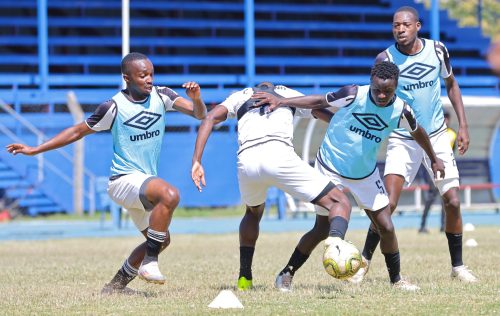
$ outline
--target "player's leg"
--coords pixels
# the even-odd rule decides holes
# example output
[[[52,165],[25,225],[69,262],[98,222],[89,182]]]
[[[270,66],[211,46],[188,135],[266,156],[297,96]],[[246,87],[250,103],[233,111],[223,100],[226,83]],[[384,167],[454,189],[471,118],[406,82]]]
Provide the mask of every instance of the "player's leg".
[[[463,236],[462,221],[460,206],[459,189],[459,173],[452,150],[449,145],[449,136],[445,133],[441,133],[431,138],[432,144],[438,158],[442,160],[445,166],[445,179],[435,180],[435,185],[438,189],[442,197],[444,210],[446,214],[446,218],[444,226],[448,244],[452,267],[451,274],[452,278],[467,282],[477,282],[477,279],[463,263],[462,256],[462,240]],[[426,155],[425,160],[425,165],[430,175],[433,175],[430,166],[430,161]]]
[[[314,227],[301,238],[286,266],[281,270],[276,279],[275,286],[282,291],[289,291],[292,287],[292,279],[297,270],[305,263],[316,246],[327,237],[336,237],[342,242],[347,229],[351,209],[350,202],[345,194],[331,182],[328,176],[324,174],[319,170],[316,170],[298,157],[292,148],[287,149],[288,154],[283,156],[282,160],[276,168],[276,174],[273,185],[288,193],[294,197],[304,201],[309,201],[316,206],[317,215]]]
[[[419,287],[401,278],[400,269],[400,254],[396,235],[393,223],[392,224],[391,214],[389,206],[387,206],[380,210],[374,211],[366,210],[368,216],[377,228],[380,236],[380,245],[381,251],[384,256],[386,265],[389,275],[390,281],[393,286],[402,290],[411,291],[419,290]]]
[[[395,210],[398,204],[402,190],[405,184],[411,183],[417,174],[423,159],[423,151],[414,140],[394,138],[390,137],[388,141],[386,156],[386,160],[384,172],[384,182],[385,188],[389,197],[389,206],[392,214]],[[368,230],[363,249],[363,257],[370,260],[378,245],[380,237],[375,226],[371,224]]]
[[[143,260],[146,253],[146,242],[143,242],[135,248],[129,256],[124,262],[121,268],[117,272],[111,281],[104,286],[101,293],[104,294],[138,294],[140,293],[127,287],[128,284],[137,276],[140,265]],[[146,223],[142,227],[147,227],[149,224],[149,216],[144,216],[144,219],[137,219],[137,216],[131,215],[139,213],[137,210],[133,211],[129,210],[129,213],[133,219],[133,220],[136,225],[140,222]],[[170,243],[170,235],[167,230],[167,236],[161,247],[160,254]],[[147,238],[147,228],[140,232]],[[150,213],[141,212],[146,215]]]
[[[146,253],[139,269],[138,274],[140,278],[148,282],[162,284],[165,282],[165,278],[158,268],[158,256],[163,244],[167,238],[167,231],[172,219],[173,213],[179,202],[179,193],[177,189],[160,178],[153,178],[146,182],[141,198],[144,205],[151,204],[152,208],[146,235]]]
[[[242,219],[239,226],[240,256],[240,266],[237,287],[240,290],[250,290],[253,286],[252,264],[256,244],[259,234],[259,224],[265,209],[265,202],[269,185],[267,181],[268,176],[261,169],[267,156],[261,153],[273,149],[272,144],[264,144],[256,148],[251,148],[244,151],[238,155],[238,181],[241,198],[246,207],[245,214]]]
[[[265,206],[265,204],[260,204],[260,205],[251,207],[246,205],[246,212],[240,223],[239,230],[240,252],[240,268],[238,280],[238,290],[246,290],[251,289],[253,285],[252,282],[253,278],[252,273],[252,267],[253,257],[257,240],[259,235],[259,224],[263,214]]]

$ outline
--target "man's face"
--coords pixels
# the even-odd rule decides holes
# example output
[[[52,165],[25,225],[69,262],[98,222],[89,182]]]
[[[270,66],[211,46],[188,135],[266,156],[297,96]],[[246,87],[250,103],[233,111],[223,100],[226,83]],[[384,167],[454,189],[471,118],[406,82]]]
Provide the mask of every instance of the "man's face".
[[[393,35],[395,39],[400,46],[406,46],[410,45],[414,42],[418,35],[418,31],[420,30],[421,26],[420,22],[418,22],[415,16],[410,12],[405,11],[401,11],[396,13],[393,18]]]
[[[124,74],[124,79],[127,83],[127,87],[131,92],[133,94],[146,97],[151,93],[153,85],[154,69],[152,63],[148,58],[143,60],[135,60],[130,62],[128,74]]]
[[[393,98],[395,94],[397,83],[394,79],[382,79],[375,76],[371,78],[370,89],[371,96],[376,105],[380,107],[385,107]]]

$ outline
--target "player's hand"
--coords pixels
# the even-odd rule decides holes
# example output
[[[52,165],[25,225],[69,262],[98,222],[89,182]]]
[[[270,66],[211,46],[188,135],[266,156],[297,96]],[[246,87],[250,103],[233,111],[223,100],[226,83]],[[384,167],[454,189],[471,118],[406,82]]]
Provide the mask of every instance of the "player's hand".
[[[183,84],[182,87],[186,89],[186,93],[188,97],[194,100],[195,99],[199,99],[201,96],[201,89],[198,83],[196,82],[187,82]]]
[[[441,180],[445,178],[445,167],[443,162],[441,159],[437,158],[437,160],[433,163],[432,164],[432,168],[434,175],[435,180]]]
[[[34,148],[23,144],[15,143],[13,144],[7,145],[6,148],[8,152],[14,155],[21,154],[27,155],[31,156],[35,154],[34,149]]]
[[[460,155],[464,155],[465,153],[468,149],[470,140],[467,128],[464,128],[460,127],[458,131],[457,140],[458,150]]]
[[[191,169],[192,175],[192,179],[194,183],[194,185],[198,188],[199,192],[202,192],[202,184],[204,188],[206,185],[204,173],[204,170],[200,162],[196,161],[192,163],[192,171]]]
[[[269,106],[267,110],[267,112],[271,112],[279,107],[280,107],[280,100],[283,99],[276,96],[266,92],[257,92],[252,95],[252,99],[256,99],[260,101],[255,103],[253,107]]]

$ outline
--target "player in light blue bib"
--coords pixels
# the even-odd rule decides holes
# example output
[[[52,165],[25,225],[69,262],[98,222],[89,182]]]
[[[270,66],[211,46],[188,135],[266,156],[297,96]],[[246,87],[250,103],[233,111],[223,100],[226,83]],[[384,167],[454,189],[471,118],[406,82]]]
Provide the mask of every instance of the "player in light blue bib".
[[[270,94],[256,93],[253,97],[261,99],[260,104],[270,104],[269,110],[273,110],[281,106],[292,106],[311,109],[329,109],[335,112],[330,122],[316,159],[316,169],[328,176],[337,187],[348,189],[355,199],[359,207],[364,210],[381,236],[381,249],[384,254],[391,284],[402,290],[413,291],[420,288],[401,278],[400,271],[400,256],[396,234],[392,223],[388,197],[376,165],[378,151],[383,140],[387,138],[392,131],[398,128],[406,128],[430,157],[433,171],[444,173],[444,166],[431,147],[429,138],[424,129],[420,127],[410,107],[401,99],[395,95],[399,72],[397,66],[390,62],[384,62],[374,66],[371,73],[371,81],[369,86],[346,86],[335,92],[319,95],[290,98],[279,98]],[[296,249],[301,249],[304,255],[308,255],[317,244],[317,235],[323,233],[314,228],[300,239]],[[281,274],[289,273],[293,258],[293,254],[288,265],[282,270]],[[329,215],[323,208],[315,208],[318,215]]]
[[[458,153],[462,155],[468,150],[469,138],[466,118],[459,85],[453,74],[449,55],[444,43],[417,37],[421,26],[417,10],[411,7],[401,7],[395,13],[393,19],[393,33],[396,43],[377,55],[376,62],[388,60],[394,62],[400,70],[400,77],[396,93],[410,104],[420,124],[430,136],[431,144],[438,156],[445,164],[446,175],[442,178],[436,177],[429,164],[429,159],[408,133],[402,130],[396,130],[389,139],[384,174],[385,185],[388,190],[392,213],[396,209],[403,186],[410,186],[422,164],[426,168],[442,198],[445,212],[445,229],[451,261],[451,278],[466,282],[477,282],[477,279],[464,264],[462,258],[462,222],[459,193],[459,172],[456,165],[454,153],[449,145],[450,141],[446,131],[447,127],[444,122],[440,78],[444,80],[448,96],[455,111],[459,125],[457,136]],[[369,259],[377,246],[379,237],[372,227],[368,232],[363,254]]]
[[[119,92],[110,100],[99,105],[93,114],[83,122],[66,129],[48,141],[36,147],[32,147],[21,144],[12,144],[7,146],[7,150],[13,154],[34,155],[67,145],[95,132],[110,130],[113,138],[113,156],[110,180],[108,184],[108,193],[114,201],[127,210],[134,223],[147,240],[134,249],[110,283],[106,284],[102,290],[103,294],[121,293],[133,295],[134,291],[125,286],[137,276],[148,282],[162,284],[166,281],[158,266],[158,254],[171,243],[168,229],[175,209],[179,201],[178,189],[156,176],[165,126],[165,112],[176,110],[202,120],[206,114],[206,108],[201,96],[199,84],[191,81],[182,85],[193,102],[186,100],[170,89],[153,85],[154,70],[151,62],[145,55],[138,53],[130,53],[123,58],[121,65],[123,78],[127,88]]]

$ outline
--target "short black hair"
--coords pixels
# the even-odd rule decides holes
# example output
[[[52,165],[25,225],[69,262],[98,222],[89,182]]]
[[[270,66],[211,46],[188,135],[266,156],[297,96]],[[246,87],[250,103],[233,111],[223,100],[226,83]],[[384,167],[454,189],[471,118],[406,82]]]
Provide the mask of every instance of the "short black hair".
[[[273,83],[269,82],[262,82],[255,86],[264,90],[268,89],[270,90],[274,89],[274,87]]]
[[[141,53],[136,52],[132,52],[123,57],[123,58],[121,62],[121,70],[122,74],[128,74],[129,70],[129,66],[131,62],[138,60],[148,60],[148,57],[145,55]]]
[[[414,8],[410,6],[403,6],[399,8],[398,8],[394,14],[396,14],[400,12],[410,12],[415,18],[418,23],[420,21],[419,16],[419,15],[418,11]]]
[[[371,78],[376,77],[380,78],[381,79],[394,79],[397,83],[399,76],[399,68],[393,63],[389,61],[385,61],[378,63],[372,67],[371,74]]]

